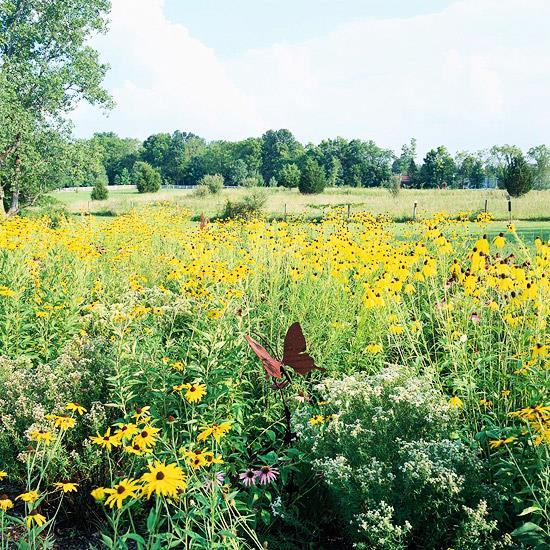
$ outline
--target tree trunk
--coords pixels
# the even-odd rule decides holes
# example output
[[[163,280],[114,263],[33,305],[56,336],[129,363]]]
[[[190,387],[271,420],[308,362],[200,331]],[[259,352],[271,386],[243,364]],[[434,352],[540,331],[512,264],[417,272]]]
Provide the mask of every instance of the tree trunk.
[[[15,160],[15,165],[13,183],[13,188],[11,200],[11,205],[7,215],[12,216],[17,214],[19,210],[20,181],[21,163],[21,159],[18,154]]]
[[[6,158],[16,151],[19,147],[21,142],[21,132],[16,135],[15,141],[3,151],[0,154],[0,167],[2,164],[6,159]]]
[[[3,186],[0,183],[0,218],[4,217],[6,216],[6,212],[4,206],[4,197],[5,195]]]

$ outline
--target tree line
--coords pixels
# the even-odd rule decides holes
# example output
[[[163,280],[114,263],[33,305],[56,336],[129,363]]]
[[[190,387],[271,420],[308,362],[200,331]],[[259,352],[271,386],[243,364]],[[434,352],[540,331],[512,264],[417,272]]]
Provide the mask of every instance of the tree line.
[[[511,145],[496,145],[486,150],[471,152],[459,151],[453,157],[444,145],[431,149],[419,163],[415,138],[404,145],[399,153],[378,146],[374,141],[348,140],[341,137],[324,140],[317,144],[301,144],[288,129],[268,130],[260,137],[253,137],[238,141],[207,141],[195,134],[181,131],[153,134],[144,141],[120,137],[113,132],[97,133],[91,139],[74,142],[70,146],[87,159],[78,179],[66,177],[65,185],[94,185],[99,178],[107,185],[134,184],[144,170],[154,171],[158,185],[198,185],[206,175],[220,174],[228,186],[299,187],[304,171],[315,170],[325,186],[375,187],[389,185],[397,175],[401,186],[413,188],[478,188],[490,186],[505,187],[507,171],[512,162],[524,162],[531,175],[532,185],[536,190],[550,188],[550,147],[543,145],[530,148],[525,155],[519,147]]]

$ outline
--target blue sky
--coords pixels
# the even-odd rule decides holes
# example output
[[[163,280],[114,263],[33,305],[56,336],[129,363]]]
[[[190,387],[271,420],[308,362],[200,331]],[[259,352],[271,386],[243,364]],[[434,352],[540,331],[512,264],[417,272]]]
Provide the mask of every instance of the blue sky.
[[[474,150],[511,142],[525,148],[550,141],[550,61],[550,0],[123,0],[112,0],[110,32],[92,42],[111,67],[106,83],[118,106],[108,115],[83,104],[73,116],[76,135],[86,137],[99,130],[143,139],[154,132],[191,131],[211,140],[256,137],[271,128],[289,128],[302,142],[317,142],[328,137],[372,139],[383,146],[397,150],[412,137],[417,137],[420,153],[444,143],[451,151]]]
[[[296,42],[325,35],[339,25],[369,18],[405,18],[417,15],[437,12],[452,4],[454,0],[165,0],[165,11],[167,18],[188,28],[192,34],[211,47],[222,57],[239,54],[249,49],[269,46],[281,42]]]

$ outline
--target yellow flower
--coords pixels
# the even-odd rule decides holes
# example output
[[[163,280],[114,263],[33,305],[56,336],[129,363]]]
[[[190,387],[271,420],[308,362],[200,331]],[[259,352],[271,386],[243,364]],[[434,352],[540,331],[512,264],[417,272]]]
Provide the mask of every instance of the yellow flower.
[[[147,419],[149,414],[150,408],[150,406],[146,406],[142,407],[138,407],[134,416],[137,422],[143,421],[146,417]]]
[[[136,424],[132,423],[128,423],[126,424],[117,424],[118,428],[114,433],[114,436],[118,438],[120,441],[125,440],[129,440],[138,432],[138,428]]]
[[[105,494],[109,495],[105,503],[105,504],[111,508],[115,506],[120,509],[122,506],[124,500],[128,498],[138,498],[138,493],[141,488],[137,480],[133,480],[128,478],[125,478],[113,487],[104,489]]]
[[[56,416],[54,422],[55,426],[60,428],[62,430],[67,430],[75,426],[76,422],[75,419],[66,415],[62,415],[60,416]]]
[[[324,416],[322,415],[316,415],[312,417],[308,421],[310,425],[312,425],[320,424],[324,423]]]
[[[13,508],[13,503],[6,494],[0,496],[0,511],[5,512],[9,509]]]
[[[451,408],[463,408],[463,404],[462,400],[458,397],[456,396],[452,396],[449,400],[449,402],[448,403]]]
[[[212,436],[219,443],[222,437],[226,435],[231,429],[231,423],[225,422],[220,424],[216,423],[210,427],[206,426],[201,427],[202,432],[198,435],[197,440],[200,441],[206,440],[208,437]]]
[[[214,464],[223,464],[224,462],[221,456],[216,456],[213,452],[209,451],[204,453],[205,460],[207,466],[210,466]]]
[[[95,444],[101,446],[105,447],[109,451],[111,451],[112,447],[116,447],[120,446],[120,440],[118,436],[114,434],[111,434],[111,430],[110,426],[104,436],[100,436],[98,432],[96,436],[90,436],[90,441]]]
[[[57,482],[53,484],[56,488],[62,490],[64,493],[77,492],[78,484],[67,482]]]
[[[383,346],[380,344],[376,343],[372,343],[368,345],[367,344],[366,351],[369,353],[375,355],[381,353],[383,350]]]
[[[77,412],[78,414],[82,415],[87,412],[87,409],[86,409],[78,403],[74,402],[69,402],[66,406],[66,410],[71,411]]]
[[[178,386],[174,386],[174,391],[180,391],[184,389],[187,390],[184,397],[190,403],[200,402],[206,393],[206,386],[203,384],[197,384],[182,384]]]
[[[136,444],[141,447],[150,447],[156,445],[156,434],[161,430],[150,426],[144,426],[140,432],[135,436],[132,442],[134,444]]]
[[[51,432],[40,429],[41,430],[36,430],[31,432],[29,436],[31,440],[38,441],[43,441],[46,445],[50,444],[53,440],[53,436]]]
[[[15,500],[21,500],[28,503],[37,501],[39,498],[39,493],[35,491],[28,491],[28,492],[18,495]]]
[[[207,465],[206,457],[204,452],[200,450],[196,452],[190,451],[186,451],[182,453],[187,457],[187,461],[192,468],[197,469]]]
[[[166,464],[157,460],[153,465],[149,465],[149,472],[143,474],[141,480],[144,484],[143,490],[149,499],[153,493],[160,496],[168,496],[174,498],[182,491],[186,489],[186,477],[182,469],[175,464]]]
[[[398,324],[391,324],[389,328],[390,333],[394,334],[396,335],[401,334],[405,331],[404,327]]]
[[[96,502],[100,502],[104,500],[106,496],[105,488],[103,487],[99,487],[91,491],[91,493],[90,493],[92,497]]]
[[[490,447],[494,449],[498,448],[503,445],[510,443],[516,440],[518,438],[514,437],[507,437],[509,438],[505,438],[496,440],[491,440],[489,443]]]
[[[38,526],[42,526],[46,521],[46,518],[36,510],[32,510],[29,514],[25,519],[28,529],[32,528],[32,524],[34,523]]]
[[[0,470],[0,480],[6,478],[8,476],[7,472]]]

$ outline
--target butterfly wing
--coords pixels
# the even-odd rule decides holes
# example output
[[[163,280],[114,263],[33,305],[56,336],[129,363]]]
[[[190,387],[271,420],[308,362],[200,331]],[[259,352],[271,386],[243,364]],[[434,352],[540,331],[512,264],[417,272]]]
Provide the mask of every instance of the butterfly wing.
[[[306,341],[302,330],[300,324],[297,322],[290,326],[285,337],[284,344],[283,364],[291,367],[299,374],[303,376],[307,374],[313,369],[326,370],[316,366],[313,359],[306,351]]]
[[[245,337],[251,348],[261,361],[268,375],[274,378],[282,378],[281,367],[282,367],[282,363],[276,359],[275,359],[267,352],[263,346],[246,334]]]

